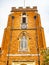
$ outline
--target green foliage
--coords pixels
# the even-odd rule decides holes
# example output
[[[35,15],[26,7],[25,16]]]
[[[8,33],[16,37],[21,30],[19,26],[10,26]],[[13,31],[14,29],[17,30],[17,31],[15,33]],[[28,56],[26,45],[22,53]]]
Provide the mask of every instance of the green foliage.
[[[43,57],[44,60],[43,61],[42,65],[49,65],[49,49],[48,48],[46,49],[41,51],[41,53]]]

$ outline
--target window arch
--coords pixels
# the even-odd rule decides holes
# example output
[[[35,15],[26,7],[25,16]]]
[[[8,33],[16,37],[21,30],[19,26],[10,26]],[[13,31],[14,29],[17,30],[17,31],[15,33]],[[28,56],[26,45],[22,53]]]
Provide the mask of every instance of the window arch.
[[[25,32],[27,31],[22,31],[18,36],[17,40],[18,39],[19,40],[18,51],[28,51],[29,49],[29,45],[28,47],[29,43],[28,42],[31,38],[29,34],[30,33]]]
[[[26,13],[24,11],[22,15],[26,15]]]

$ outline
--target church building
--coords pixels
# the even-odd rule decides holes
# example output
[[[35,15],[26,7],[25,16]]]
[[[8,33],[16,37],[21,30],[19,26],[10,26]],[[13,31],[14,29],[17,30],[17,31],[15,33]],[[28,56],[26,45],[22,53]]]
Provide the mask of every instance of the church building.
[[[41,65],[42,61],[42,57],[40,53],[41,49],[46,49],[46,45],[45,41],[44,30],[41,24],[40,14],[39,14],[36,6],[33,6],[33,8],[28,7],[24,8],[23,7],[15,8],[17,7],[12,7],[11,12],[11,14],[9,14],[8,19],[7,27],[5,28],[2,42],[2,45],[0,49],[0,65]]]

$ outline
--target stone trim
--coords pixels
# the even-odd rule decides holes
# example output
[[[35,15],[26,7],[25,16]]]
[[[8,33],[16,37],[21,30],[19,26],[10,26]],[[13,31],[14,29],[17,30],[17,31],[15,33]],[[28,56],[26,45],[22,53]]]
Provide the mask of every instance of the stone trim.
[[[7,54],[7,56],[40,56],[40,54]]]

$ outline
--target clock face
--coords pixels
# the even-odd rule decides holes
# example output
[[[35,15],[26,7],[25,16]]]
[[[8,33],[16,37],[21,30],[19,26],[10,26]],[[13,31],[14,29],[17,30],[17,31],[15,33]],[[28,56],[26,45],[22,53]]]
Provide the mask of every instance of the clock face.
[[[21,26],[22,29],[26,29],[27,28],[27,24],[23,23]]]

